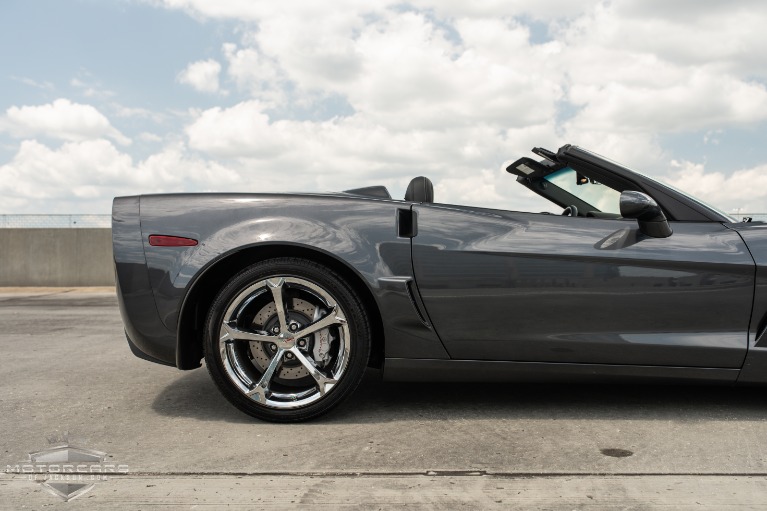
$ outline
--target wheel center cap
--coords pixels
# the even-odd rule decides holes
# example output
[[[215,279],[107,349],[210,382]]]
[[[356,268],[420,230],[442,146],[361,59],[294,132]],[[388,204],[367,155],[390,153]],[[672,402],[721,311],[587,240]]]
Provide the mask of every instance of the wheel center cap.
[[[276,338],[274,342],[280,348],[285,349],[289,349],[295,346],[296,340],[293,335],[294,334],[288,333],[280,333]]]

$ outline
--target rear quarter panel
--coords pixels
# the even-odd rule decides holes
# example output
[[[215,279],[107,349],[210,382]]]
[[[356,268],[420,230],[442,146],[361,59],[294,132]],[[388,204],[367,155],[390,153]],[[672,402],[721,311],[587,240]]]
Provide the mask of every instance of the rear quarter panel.
[[[372,293],[383,315],[405,300],[410,303],[409,298],[382,285],[381,279],[389,277],[412,277],[410,239],[397,237],[396,209],[411,207],[402,201],[381,200],[332,195],[179,194],[141,196],[141,232],[148,276],[161,323],[174,337],[177,332],[181,309],[185,296],[205,271],[232,254],[247,248],[270,245],[304,247],[330,255],[350,268],[363,280]],[[442,359],[447,355],[433,330],[421,325],[414,310],[399,318],[401,324],[392,324],[389,318],[384,318],[387,342],[387,355],[391,348],[398,355],[407,355],[409,347],[421,346],[422,355]],[[149,245],[148,238],[152,233],[194,238],[200,243],[193,247],[154,247]]]
[[[154,299],[144,252],[140,224],[140,196],[117,197],[113,203],[112,222],[113,250],[118,301],[126,333],[130,341],[137,347],[139,351],[151,359],[167,364],[174,364],[176,344],[174,332],[166,327],[160,320]]]

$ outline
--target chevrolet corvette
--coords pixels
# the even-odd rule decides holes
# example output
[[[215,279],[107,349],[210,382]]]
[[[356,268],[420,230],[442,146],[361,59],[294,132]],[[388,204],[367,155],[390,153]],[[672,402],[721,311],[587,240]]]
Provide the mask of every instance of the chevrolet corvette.
[[[394,199],[382,185],[331,193],[229,193],[141,195],[113,199],[113,248],[119,304],[130,349],[142,359],[187,370],[205,365],[223,396],[242,411],[260,419],[283,422],[306,420],[329,411],[355,391],[367,367],[379,368],[385,380],[416,381],[704,382],[726,384],[767,383],[767,224],[732,217],[687,194],[584,149],[567,144],[555,152],[535,147],[536,158],[522,157],[507,167],[510,179],[550,202],[550,212],[527,212],[492,209],[437,203],[430,179],[418,176],[409,183],[404,199]]]

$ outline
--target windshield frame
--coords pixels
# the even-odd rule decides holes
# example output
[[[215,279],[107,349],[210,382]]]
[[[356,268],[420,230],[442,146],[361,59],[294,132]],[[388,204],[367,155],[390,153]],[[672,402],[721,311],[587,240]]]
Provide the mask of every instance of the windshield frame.
[[[577,169],[586,168],[613,177],[632,182],[636,190],[648,194],[656,200],[670,219],[674,221],[712,221],[724,223],[738,223],[739,221],[715,207],[709,205],[688,193],[631,169],[621,164],[593,152],[570,144],[560,147],[557,153],[557,160],[562,164],[566,164]]]

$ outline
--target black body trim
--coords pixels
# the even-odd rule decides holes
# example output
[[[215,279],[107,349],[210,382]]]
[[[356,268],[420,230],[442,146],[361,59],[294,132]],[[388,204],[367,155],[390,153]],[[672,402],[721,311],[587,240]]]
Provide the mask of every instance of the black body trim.
[[[520,362],[470,360],[447,360],[387,358],[384,364],[383,379],[389,381],[434,382],[598,382],[612,381],[629,383],[653,381],[659,383],[681,383],[705,382],[720,383],[735,382],[739,373],[737,369],[654,366]]]
[[[171,367],[176,367],[176,365],[153,357],[145,353],[135,345],[126,331],[125,336],[131,351],[135,356],[141,359],[163,365]]]

